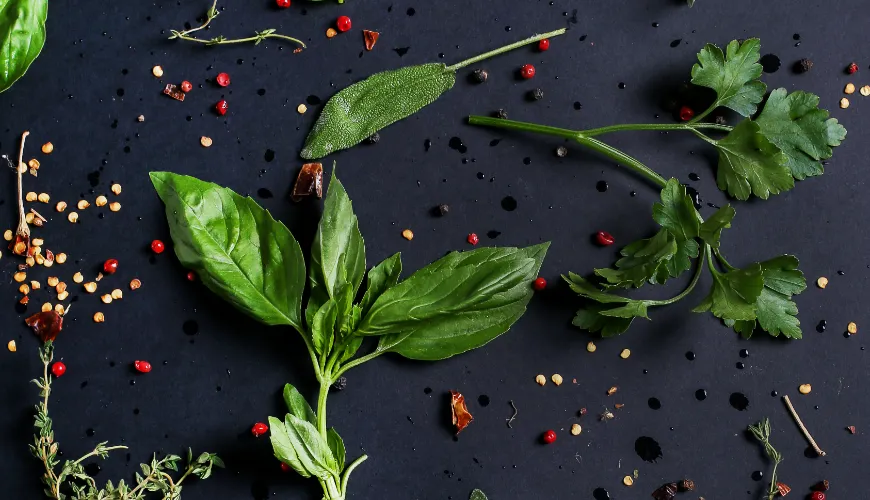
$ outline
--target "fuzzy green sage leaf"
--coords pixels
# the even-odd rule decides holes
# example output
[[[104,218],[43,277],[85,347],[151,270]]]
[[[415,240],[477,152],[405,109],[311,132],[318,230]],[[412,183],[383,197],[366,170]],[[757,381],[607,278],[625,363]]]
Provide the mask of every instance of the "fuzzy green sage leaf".
[[[354,146],[389,125],[410,116],[437,99],[455,84],[456,70],[479,61],[540,40],[564,34],[565,28],[532,37],[486,53],[451,66],[440,63],[430,63],[377,73],[338,92],[324,106],[318,119],[308,136],[300,156],[305,159],[318,159],[336,151]]]
[[[48,0],[0,0],[0,92],[5,91],[24,75],[30,66],[39,55],[44,45],[46,38],[46,24],[48,4]]]

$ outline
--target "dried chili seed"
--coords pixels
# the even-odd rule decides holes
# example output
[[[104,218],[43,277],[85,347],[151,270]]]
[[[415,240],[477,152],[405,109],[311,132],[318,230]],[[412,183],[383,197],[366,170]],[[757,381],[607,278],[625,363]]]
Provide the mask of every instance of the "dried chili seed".
[[[299,114],[304,114],[307,110],[307,106],[304,104],[299,104],[296,109]]]
[[[152,73],[155,77],[159,78],[163,76],[164,72],[162,67],[158,65],[155,65],[152,69]]]
[[[167,84],[163,90],[163,94],[167,95],[172,98],[178,101],[184,101],[185,97],[185,93],[179,89],[176,85],[172,84]]]
[[[93,321],[96,323],[101,323],[105,322],[105,317],[104,313],[100,312],[96,312],[93,317]]]
[[[13,275],[14,282],[15,281],[20,283],[26,280],[26,273],[22,272],[18,272]]]
[[[73,223],[77,223],[78,219],[78,214],[75,212],[70,212],[67,217],[69,222]]]
[[[108,200],[106,196],[102,195],[98,195],[95,201],[96,206],[101,207],[105,206],[108,202]]]
[[[41,193],[37,196],[37,200],[42,203],[49,203],[50,199],[50,196],[46,193]]]
[[[140,288],[142,284],[140,280],[138,279],[132,279],[129,286],[131,290],[136,290]]]
[[[570,431],[572,435],[576,436],[582,433],[582,427],[578,424],[574,423],[576,424],[572,424]]]
[[[81,272],[76,272],[73,276],[73,281],[76,283],[82,283],[83,281],[83,276]]]
[[[44,303],[41,307],[41,312],[45,313],[52,312],[52,307],[51,303]]]
[[[634,483],[634,479],[629,475],[625,475],[623,479],[623,485],[631,487]]]
[[[15,340],[9,340],[7,344],[7,348],[9,352],[13,352],[13,353],[17,351],[17,347],[16,342]]]
[[[622,359],[626,359],[630,357],[631,353],[630,349],[626,349],[628,348],[621,350],[620,356]]]
[[[452,422],[456,429],[456,433],[457,435],[473,421],[473,416],[468,412],[464,396],[459,392],[451,390],[451,404]]]
[[[105,304],[110,304],[113,300],[112,296],[109,294],[105,294],[101,296],[101,301]]]
[[[487,81],[488,77],[488,72],[484,69],[477,69],[472,72],[473,79],[475,83],[483,83]]]
[[[6,230],[4,233],[4,240],[7,241],[11,241],[13,238],[13,232],[10,230]]]
[[[57,203],[55,208],[57,212],[64,212],[67,207],[67,203],[63,201],[61,201]]]
[[[94,293],[97,289],[97,284],[94,282],[88,282],[83,285],[84,288],[86,292],[90,293]]]
[[[86,200],[83,199],[77,202],[77,209],[80,210],[84,210],[90,207],[90,203]]]
[[[331,27],[327,29],[326,34],[327,38],[332,38],[336,36],[338,32],[333,28]],[[302,106],[304,105],[299,105]]]
[[[809,384],[803,384],[799,386],[799,392],[804,395],[809,394],[812,390],[812,386]]]
[[[115,183],[111,185],[110,189],[112,193],[116,195],[120,195],[122,192],[122,187],[119,183]]]
[[[55,289],[57,293],[62,293],[67,290],[67,286],[65,282],[60,282],[55,285]]]
[[[41,165],[39,161],[37,159],[33,158],[28,161],[28,166],[32,171],[34,170],[38,170]]]
[[[542,374],[540,374],[536,376],[535,380],[538,385],[543,386],[546,384],[546,377]]]
[[[850,82],[851,83],[847,83],[844,89],[844,93],[847,94],[852,94],[855,92],[856,88],[854,84]]]
[[[291,199],[296,202],[300,201],[304,198],[314,196],[318,198],[322,198],[323,176],[323,167],[321,163],[308,163],[303,165],[294,184],[291,194]]]
[[[594,342],[591,341],[587,343],[587,351],[591,353],[596,351],[597,347],[594,343]]]
[[[847,329],[848,333],[852,334],[856,334],[858,331],[858,327],[856,323],[855,322],[851,322],[847,325]]]
[[[551,377],[552,382],[557,386],[560,386],[563,382],[563,377],[559,374],[553,374]]]
[[[118,202],[113,202],[109,204],[109,210],[113,212],[117,212],[121,210],[121,204]]]
[[[39,238],[33,238],[31,244],[36,247],[40,247],[43,245],[44,241],[43,239]]]
[[[402,231],[402,237],[409,241],[413,240],[414,234],[410,229],[406,229]]]
[[[816,282],[817,286],[821,289],[825,289],[828,284],[829,280],[825,277],[819,277]]]
[[[677,493],[677,483],[668,483],[663,485],[657,489],[652,493],[652,497],[656,500],[673,500]]]
[[[201,145],[206,148],[210,147],[213,143],[213,141],[210,137],[204,136],[202,136],[200,140]]]
[[[118,289],[116,289],[111,292],[111,297],[115,300],[120,300],[123,298],[123,294],[122,290]]]
[[[62,291],[64,292],[60,292],[57,297],[59,301],[63,301],[67,299],[69,296],[69,292],[67,291]]]
[[[56,255],[55,261],[59,264],[64,264],[67,260],[68,256],[64,253],[60,253]]]
[[[21,295],[26,295],[30,292],[30,288],[28,284],[24,283],[22,283],[19,288],[19,293],[23,294]]]
[[[866,97],[870,95],[870,85],[865,85],[861,87],[859,91],[861,95]]]
[[[363,34],[365,45],[367,51],[371,51],[375,45],[379,37],[379,32],[372,31],[368,30],[363,30]]]
[[[30,202],[36,201],[38,196],[37,193],[33,192],[29,192],[25,194],[25,201]]]
[[[41,151],[45,154],[50,154],[53,152],[54,148],[53,144],[50,142],[46,142],[48,143],[43,144],[41,148]]]
[[[848,99],[844,97],[844,98],[841,99],[839,104],[841,108],[841,109],[845,109],[849,107],[850,103]]]

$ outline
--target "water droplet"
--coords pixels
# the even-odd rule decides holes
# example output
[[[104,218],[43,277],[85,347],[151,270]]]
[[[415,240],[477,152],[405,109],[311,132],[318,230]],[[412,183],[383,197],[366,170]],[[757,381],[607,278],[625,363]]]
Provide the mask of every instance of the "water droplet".
[[[654,462],[658,459],[664,457],[659,443],[653,438],[646,436],[640,436],[635,443],[635,451],[642,460],[649,462]]]
[[[648,399],[648,407],[654,410],[658,410],[661,409],[661,403],[659,399],[654,397],[652,397]]]
[[[707,397],[707,391],[704,389],[699,389],[695,391],[695,396],[697,400],[702,401],[706,399]]]
[[[730,405],[734,408],[739,411],[744,411],[748,408],[749,404],[749,400],[744,394],[739,392],[735,392],[730,395],[729,400]]]
[[[773,54],[766,54],[760,58],[760,62],[765,73],[774,73],[780,68],[781,64],[779,57]]]
[[[183,323],[183,330],[185,334],[190,335],[196,335],[199,331],[199,326],[197,320],[188,320]]]
[[[606,181],[602,180],[596,183],[596,188],[598,192],[605,192],[607,191],[609,186],[608,185]]]
[[[501,205],[504,210],[509,211],[513,211],[517,209],[518,204],[515,198],[511,196],[507,196],[501,200]]]
[[[478,398],[478,402],[481,407],[485,407],[489,405],[490,403],[490,397],[487,395],[480,395]]]

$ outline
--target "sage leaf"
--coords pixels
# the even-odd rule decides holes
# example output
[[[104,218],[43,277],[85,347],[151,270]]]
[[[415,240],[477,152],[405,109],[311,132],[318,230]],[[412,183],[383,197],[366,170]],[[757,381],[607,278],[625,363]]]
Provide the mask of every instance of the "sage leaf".
[[[289,412],[295,416],[316,425],[317,421],[315,413],[307,401],[295,387],[289,383],[285,385],[283,392],[283,398],[287,407]]]
[[[284,422],[274,417],[269,416],[270,439],[275,457],[292,468],[304,478],[311,477],[312,474],[303,465],[299,458]]]
[[[290,325],[302,331],[301,302],[305,277],[305,263],[298,243],[283,223],[277,221],[251,198],[245,198],[226,188],[191,177],[164,172],[152,172],[150,176],[156,190],[166,206],[166,213],[175,252],[182,265],[194,271],[205,286],[250,316],[268,325]]]
[[[311,475],[323,479],[340,474],[336,461],[326,441],[317,430],[314,425],[291,414],[286,414],[284,426],[287,431],[287,436],[294,450],[297,454],[299,461]]]
[[[352,296],[358,290],[365,272],[365,252],[364,241],[359,230],[357,218],[353,212],[352,204],[342,184],[337,178],[334,166],[324,205],[324,209],[312,247],[310,276],[311,294],[306,311],[306,319],[310,326],[314,315],[329,298],[337,298],[346,281],[352,285]]]
[[[718,97],[710,109],[720,106],[728,107],[747,118],[755,113],[765,94],[766,84],[757,80],[762,74],[763,69],[760,63],[760,39],[752,38],[741,42],[734,40],[727,45],[725,53],[714,44],[707,44],[697,55],[699,62],[692,67],[691,74],[693,84],[710,88],[716,91]]]
[[[327,441],[332,454],[336,459],[338,471],[340,472],[344,470],[346,457],[346,450],[342,439],[334,428],[330,427],[327,432]]]
[[[422,360],[434,360],[443,359],[482,346],[508,330],[513,323],[521,317],[533,293],[531,283],[537,275],[549,244],[545,243],[525,248],[486,248],[459,253],[453,252],[415,273],[407,279],[384,292],[374,303],[356,331],[358,335],[381,336],[377,350],[395,352],[408,358]]]
[[[719,161],[717,171],[717,184],[719,189],[740,200],[747,200],[751,194],[766,200],[770,195],[789,190],[794,187],[794,178],[786,165],[787,156],[761,132],[758,124],[746,118],[741,122],[724,138],[713,143],[719,151]]]
[[[367,289],[360,303],[361,312],[364,316],[368,311],[376,299],[387,290],[397,284],[402,270],[401,253],[396,253],[369,270],[367,277]]]
[[[485,494],[479,489],[474,489],[471,494],[469,498],[469,500],[488,500]]]
[[[0,5],[0,92],[5,91],[24,75],[30,66],[40,54],[46,39],[46,24],[48,4],[48,0],[1,0]]]

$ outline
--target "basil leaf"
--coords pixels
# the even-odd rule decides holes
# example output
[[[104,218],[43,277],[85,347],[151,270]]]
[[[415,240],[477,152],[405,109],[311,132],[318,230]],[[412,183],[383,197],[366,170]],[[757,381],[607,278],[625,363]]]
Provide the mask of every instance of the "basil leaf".
[[[7,90],[20,78],[24,75],[32,63],[39,55],[44,45],[46,38],[46,24],[48,4],[48,0],[2,0],[0,4],[0,92]]]
[[[329,353],[332,347],[334,339],[334,329],[337,317],[337,307],[334,299],[329,299],[316,313],[310,325],[312,340],[316,352],[319,354]]]
[[[288,383],[285,386],[283,392],[283,398],[288,408],[288,411],[295,416],[316,425],[317,422],[315,413],[307,401],[295,387]]]
[[[308,136],[300,156],[305,159],[321,158],[335,151],[352,147],[387,126],[413,114],[434,101],[455,84],[455,72],[440,63],[430,63],[377,73],[338,92],[324,106],[318,119]]]
[[[460,253],[454,252],[431,264],[385,292],[377,299],[357,329],[357,334],[382,336],[377,349],[381,351],[392,351],[411,359],[428,360],[443,359],[484,345],[509,329],[512,324],[521,317],[533,293],[531,283],[538,273],[549,243],[521,249],[513,248],[489,248]]]
[[[338,470],[340,472],[344,470],[346,454],[345,446],[341,437],[333,427],[330,427],[327,432],[327,441],[330,449],[337,462]]]
[[[184,266],[195,271],[202,282],[211,290],[250,316],[268,325],[290,325],[302,331],[301,304],[305,275],[305,263],[298,243],[283,223],[274,220],[270,214],[250,198],[244,198],[231,190],[192,177],[163,172],[152,172],[150,176],[156,190],[166,206],[166,213],[176,255]]]
[[[376,299],[387,290],[397,284],[402,270],[401,253],[396,253],[369,270],[367,278],[367,289],[360,303],[361,312],[364,316],[368,311]]]
[[[291,414],[286,414],[285,419],[285,426],[289,440],[297,454],[300,462],[313,476],[323,479],[340,474],[336,461],[326,441],[317,430],[314,425]]]
[[[275,457],[280,461],[288,465],[305,478],[311,477],[311,473],[303,466],[295,449],[284,422],[274,417],[269,416],[270,439]]]
[[[359,230],[357,217],[353,213],[351,202],[342,184],[337,178],[334,166],[324,205],[324,211],[312,246],[310,279],[311,287],[311,295],[306,312],[306,319],[310,325],[314,315],[329,298],[337,298],[343,285],[347,282],[352,284],[353,296],[357,292],[365,272],[365,253],[364,242]]]

